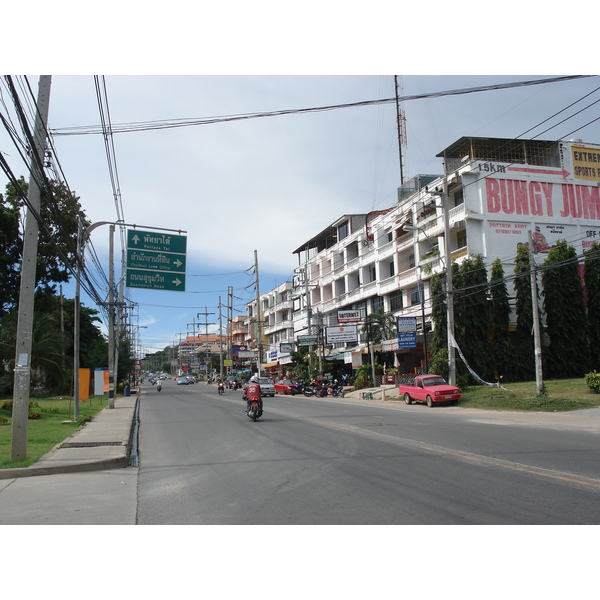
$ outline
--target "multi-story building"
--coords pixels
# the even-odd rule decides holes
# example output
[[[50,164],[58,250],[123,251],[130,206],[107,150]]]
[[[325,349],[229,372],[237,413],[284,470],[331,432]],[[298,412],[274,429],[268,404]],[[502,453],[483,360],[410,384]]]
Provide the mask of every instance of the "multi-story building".
[[[288,281],[261,295],[259,299],[260,307],[260,313],[256,309],[256,300],[247,304],[249,316],[246,320],[248,333],[246,342],[251,347],[258,348],[256,341],[256,316],[260,314],[259,319],[262,355],[260,359],[266,369],[289,361],[290,350],[295,343],[294,324],[292,316],[293,307],[292,294],[292,282]]]
[[[294,319],[296,336],[315,333],[315,329],[338,325],[337,316],[339,310],[357,310],[366,315],[380,308],[396,317],[415,316],[418,346],[399,349],[397,340],[391,340],[381,348],[393,354],[385,357],[407,371],[419,366],[424,357],[423,332],[430,329],[428,280],[432,273],[444,271],[451,261],[461,261],[468,256],[482,255],[488,268],[496,258],[502,259],[506,273],[512,272],[517,246],[526,244],[531,230],[536,260],[541,261],[559,238],[576,247],[580,255],[600,237],[600,145],[573,140],[564,142],[475,138],[462,138],[437,155],[444,160],[446,176],[417,176],[398,189],[398,205],[376,213],[343,216],[295,251],[300,257],[295,290]],[[339,344],[331,352],[346,350],[367,351],[360,338],[355,342]]]
[[[247,323],[246,325],[247,316],[237,316],[232,319],[231,324],[231,332],[230,334],[232,347],[236,347],[245,346],[247,342],[248,328]]]
[[[186,370],[197,371],[199,366],[198,355],[202,352],[206,357],[211,356],[219,356],[221,352],[226,350],[226,337],[218,334],[197,334],[188,336],[178,344],[178,364],[180,369]]]

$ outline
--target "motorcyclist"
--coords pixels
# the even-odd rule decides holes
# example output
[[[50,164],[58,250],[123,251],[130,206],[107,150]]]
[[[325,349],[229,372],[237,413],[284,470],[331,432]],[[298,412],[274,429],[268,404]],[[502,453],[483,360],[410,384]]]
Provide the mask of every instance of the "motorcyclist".
[[[160,379],[156,382],[156,387],[158,391],[161,391],[162,385],[162,383]]]
[[[249,411],[250,407],[250,402],[251,398],[257,398],[259,402],[259,409],[258,416],[262,416],[263,408],[262,391],[259,384],[256,376],[252,376],[250,380],[243,397],[246,401],[246,415]]]
[[[220,393],[224,393],[224,382],[219,378],[217,381],[219,394]]]

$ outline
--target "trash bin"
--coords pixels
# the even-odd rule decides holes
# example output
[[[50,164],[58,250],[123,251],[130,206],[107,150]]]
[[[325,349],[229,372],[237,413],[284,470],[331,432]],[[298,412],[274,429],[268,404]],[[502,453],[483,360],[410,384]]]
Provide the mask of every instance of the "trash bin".
[[[127,386],[125,387],[124,388],[124,396],[126,397],[130,397],[130,388],[131,387]]]

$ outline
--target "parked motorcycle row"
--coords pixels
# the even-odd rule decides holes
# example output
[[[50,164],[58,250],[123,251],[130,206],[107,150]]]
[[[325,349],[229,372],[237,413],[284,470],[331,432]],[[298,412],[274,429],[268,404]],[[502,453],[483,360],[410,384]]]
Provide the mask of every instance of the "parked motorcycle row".
[[[301,393],[308,397],[314,396],[321,397],[325,397],[329,396],[336,397],[344,397],[344,393],[343,386],[332,383],[327,384],[323,383],[314,382],[310,384],[302,384]],[[296,393],[300,393],[297,390]],[[294,395],[293,390],[292,393]]]

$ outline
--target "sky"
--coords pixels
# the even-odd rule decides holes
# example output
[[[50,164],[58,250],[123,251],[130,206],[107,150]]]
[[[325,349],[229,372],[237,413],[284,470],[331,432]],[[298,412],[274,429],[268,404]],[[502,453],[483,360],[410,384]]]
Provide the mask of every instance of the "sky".
[[[255,298],[254,250],[258,259],[259,287],[261,294],[291,279],[299,258],[293,251],[342,215],[394,207],[401,178],[395,102],[152,130],[139,123],[180,120],[191,121],[219,117],[321,107],[395,98],[394,75],[223,75],[108,75],[99,80],[105,89],[114,133],[112,138],[120,203],[115,200],[104,139],[100,134],[64,135],[100,123],[100,112],[93,75],[60,75],[52,77],[49,118],[55,151],[70,189],[77,195],[90,222],[117,221],[119,205],[125,222],[146,231],[155,228],[173,230],[187,237],[186,291],[174,292],[126,288],[126,298],[135,305],[132,322],[139,326],[139,341],[147,353],[162,349],[191,333],[217,332],[219,324],[219,297],[223,327],[226,323],[228,288],[233,287],[233,316],[246,314],[245,304]],[[441,174],[441,161],[436,155],[462,136],[518,137],[600,86],[600,77],[452,96],[403,101],[407,138],[403,151],[404,180],[416,174]],[[548,77],[535,75],[454,76],[416,75],[398,76],[400,95],[409,96]],[[543,134],[555,123],[599,98],[598,93],[523,136],[557,140],[599,116],[595,106]],[[104,270],[96,274],[100,296],[107,297],[109,227],[103,226],[92,231],[91,242]],[[26,167],[1,130],[0,147],[16,175],[27,175]],[[600,143],[600,121],[569,136]],[[116,235],[116,280],[120,277],[121,237]],[[30,86],[37,95],[38,76],[28,76]],[[137,124],[127,132],[117,132],[122,124]],[[94,302],[83,294],[82,303],[92,307]],[[63,286],[68,297],[72,286]]]
[[[402,74],[403,93],[409,95],[555,75],[596,73],[595,53],[589,51],[598,26],[583,2],[575,10],[553,9],[534,3],[392,3],[375,0],[368,6],[324,0],[285,5],[271,1],[214,3],[171,2],[166,6],[108,0],[91,12],[71,0],[59,0],[51,4],[13,3],[3,8],[3,73],[27,74],[33,91],[37,91],[37,73],[53,74],[48,125],[52,130],[100,124],[93,74],[104,74],[112,124],[196,118],[323,106],[394,97],[393,74]],[[234,286],[236,316],[254,296],[253,275],[248,273],[258,252],[260,289],[264,292],[289,279],[298,262],[292,251],[344,214],[392,207],[400,180],[395,107],[389,104],[162,130],[114,134],[114,146],[124,218],[129,223],[187,231],[188,257],[185,293],[131,290],[126,293],[136,303],[142,346],[150,352],[164,347],[188,332],[203,311],[216,323],[219,295],[225,301],[227,286]],[[407,133],[405,176],[440,172],[441,164],[434,156],[462,136],[518,137],[599,86],[598,77],[584,80],[404,103]],[[78,195],[90,222],[113,221],[117,216],[103,139],[97,135],[53,137],[57,154],[70,188]],[[505,544],[489,544],[490,529],[461,529],[461,544],[453,533],[435,538],[437,554],[466,550],[478,576],[460,582],[465,596],[480,595],[479,582]],[[381,570],[381,557],[398,554],[387,529],[361,528],[361,565],[368,567],[373,556],[377,576],[351,580],[353,597],[397,587],[396,570]],[[349,541],[323,560],[323,570],[316,572],[321,590],[330,585],[337,591],[355,557],[354,530],[343,528]],[[228,540],[221,530],[204,546],[219,559],[234,547],[256,544],[256,537]],[[0,126],[0,150],[17,176],[28,172]],[[286,545],[286,563],[277,565],[277,582],[297,567],[288,541],[271,531],[269,540]],[[107,273],[108,227],[99,227],[92,233],[92,242]],[[178,576],[196,572],[198,553],[174,554]],[[402,577],[402,587],[422,589],[422,572],[414,564]],[[455,565],[436,564],[441,586],[456,580]],[[600,126],[596,123],[574,134],[585,141],[600,143]],[[569,121],[539,137],[558,140],[575,129]],[[414,552],[430,552],[429,539],[420,532],[409,543]],[[528,569],[538,560],[543,569],[547,545],[528,554]],[[593,107],[582,114],[579,125],[593,120],[599,111]],[[329,528],[318,530],[330,551]],[[469,549],[486,547],[480,562]],[[520,588],[541,584],[519,580]],[[7,181],[0,172],[0,191]],[[269,581],[276,574],[266,566]],[[526,135],[533,138],[543,126]]]
[[[175,0],[168,14],[137,10],[137,3],[104,3],[105,11],[118,10],[108,30],[101,19],[84,19],[68,0],[60,0],[49,9],[39,7],[31,20],[24,4],[7,7],[4,18],[27,19],[30,44],[23,44],[22,34],[8,27],[2,42],[14,50],[4,61],[6,73],[25,74],[35,95],[40,72],[52,75],[48,126],[52,133],[55,152],[70,189],[77,195],[91,223],[118,220],[104,139],[100,134],[64,135],[102,122],[93,73],[100,73],[108,102],[122,220],[144,230],[159,228],[181,231],[187,238],[186,292],[127,289],[142,346],[148,353],[178,342],[186,334],[218,331],[220,299],[225,323],[228,287],[234,287],[233,316],[244,315],[246,303],[254,299],[254,252],[258,258],[259,287],[262,294],[291,279],[299,260],[293,251],[344,214],[391,208],[395,204],[400,178],[395,102],[152,130],[135,124],[161,121],[196,120],[321,107],[394,98],[394,73],[400,74],[400,93],[407,96],[567,74],[594,72],[593,59],[573,45],[552,53],[538,51],[576,23],[580,37],[593,28],[574,14],[563,14],[556,24],[546,17],[541,28],[520,29],[519,52],[487,51],[491,48],[508,49],[506,36],[515,34],[514,10],[518,8],[521,23],[540,21],[534,9],[508,1],[501,12],[478,5],[476,13],[449,11],[436,3],[418,8],[375,2],[360,11],[340,2],[305,2],[300,10],[265,1],[196,8]],[[597,117],[595,107],[542,135],[543,130],[567,113],[528,133],[531,129],[600,85],[598,76],[566,82],[402,102],[408,139],[403,151],[404,178],[441,172],[439,152],[463,136],[560,138]],[[104,272],[95,274],[101,297],[107,297],[108,226],[95,228],[90,241]],[[27,168],[0,125],[0,149],[16,176],[27,175]],[[439,32],[408,24],[426,22],[434,5],[445,26]],[[574,134],[588,142],[600,142],[599,121]],[[120,278],[120,238],[117,234],[116,277]],[[467,47],[449,33],[462,27]],[[11,108],[5,85],[1,85],[2,101]],[[597,99],[594,94],[567,114]],[[73,285],[66,285],[63,293],[73,296]],[[4,190],[6,178],[0,171],[0,190]],[[119,132],[120,124],[128,124],[131,131]],[[82,303],[94,306],[84,292]]]

